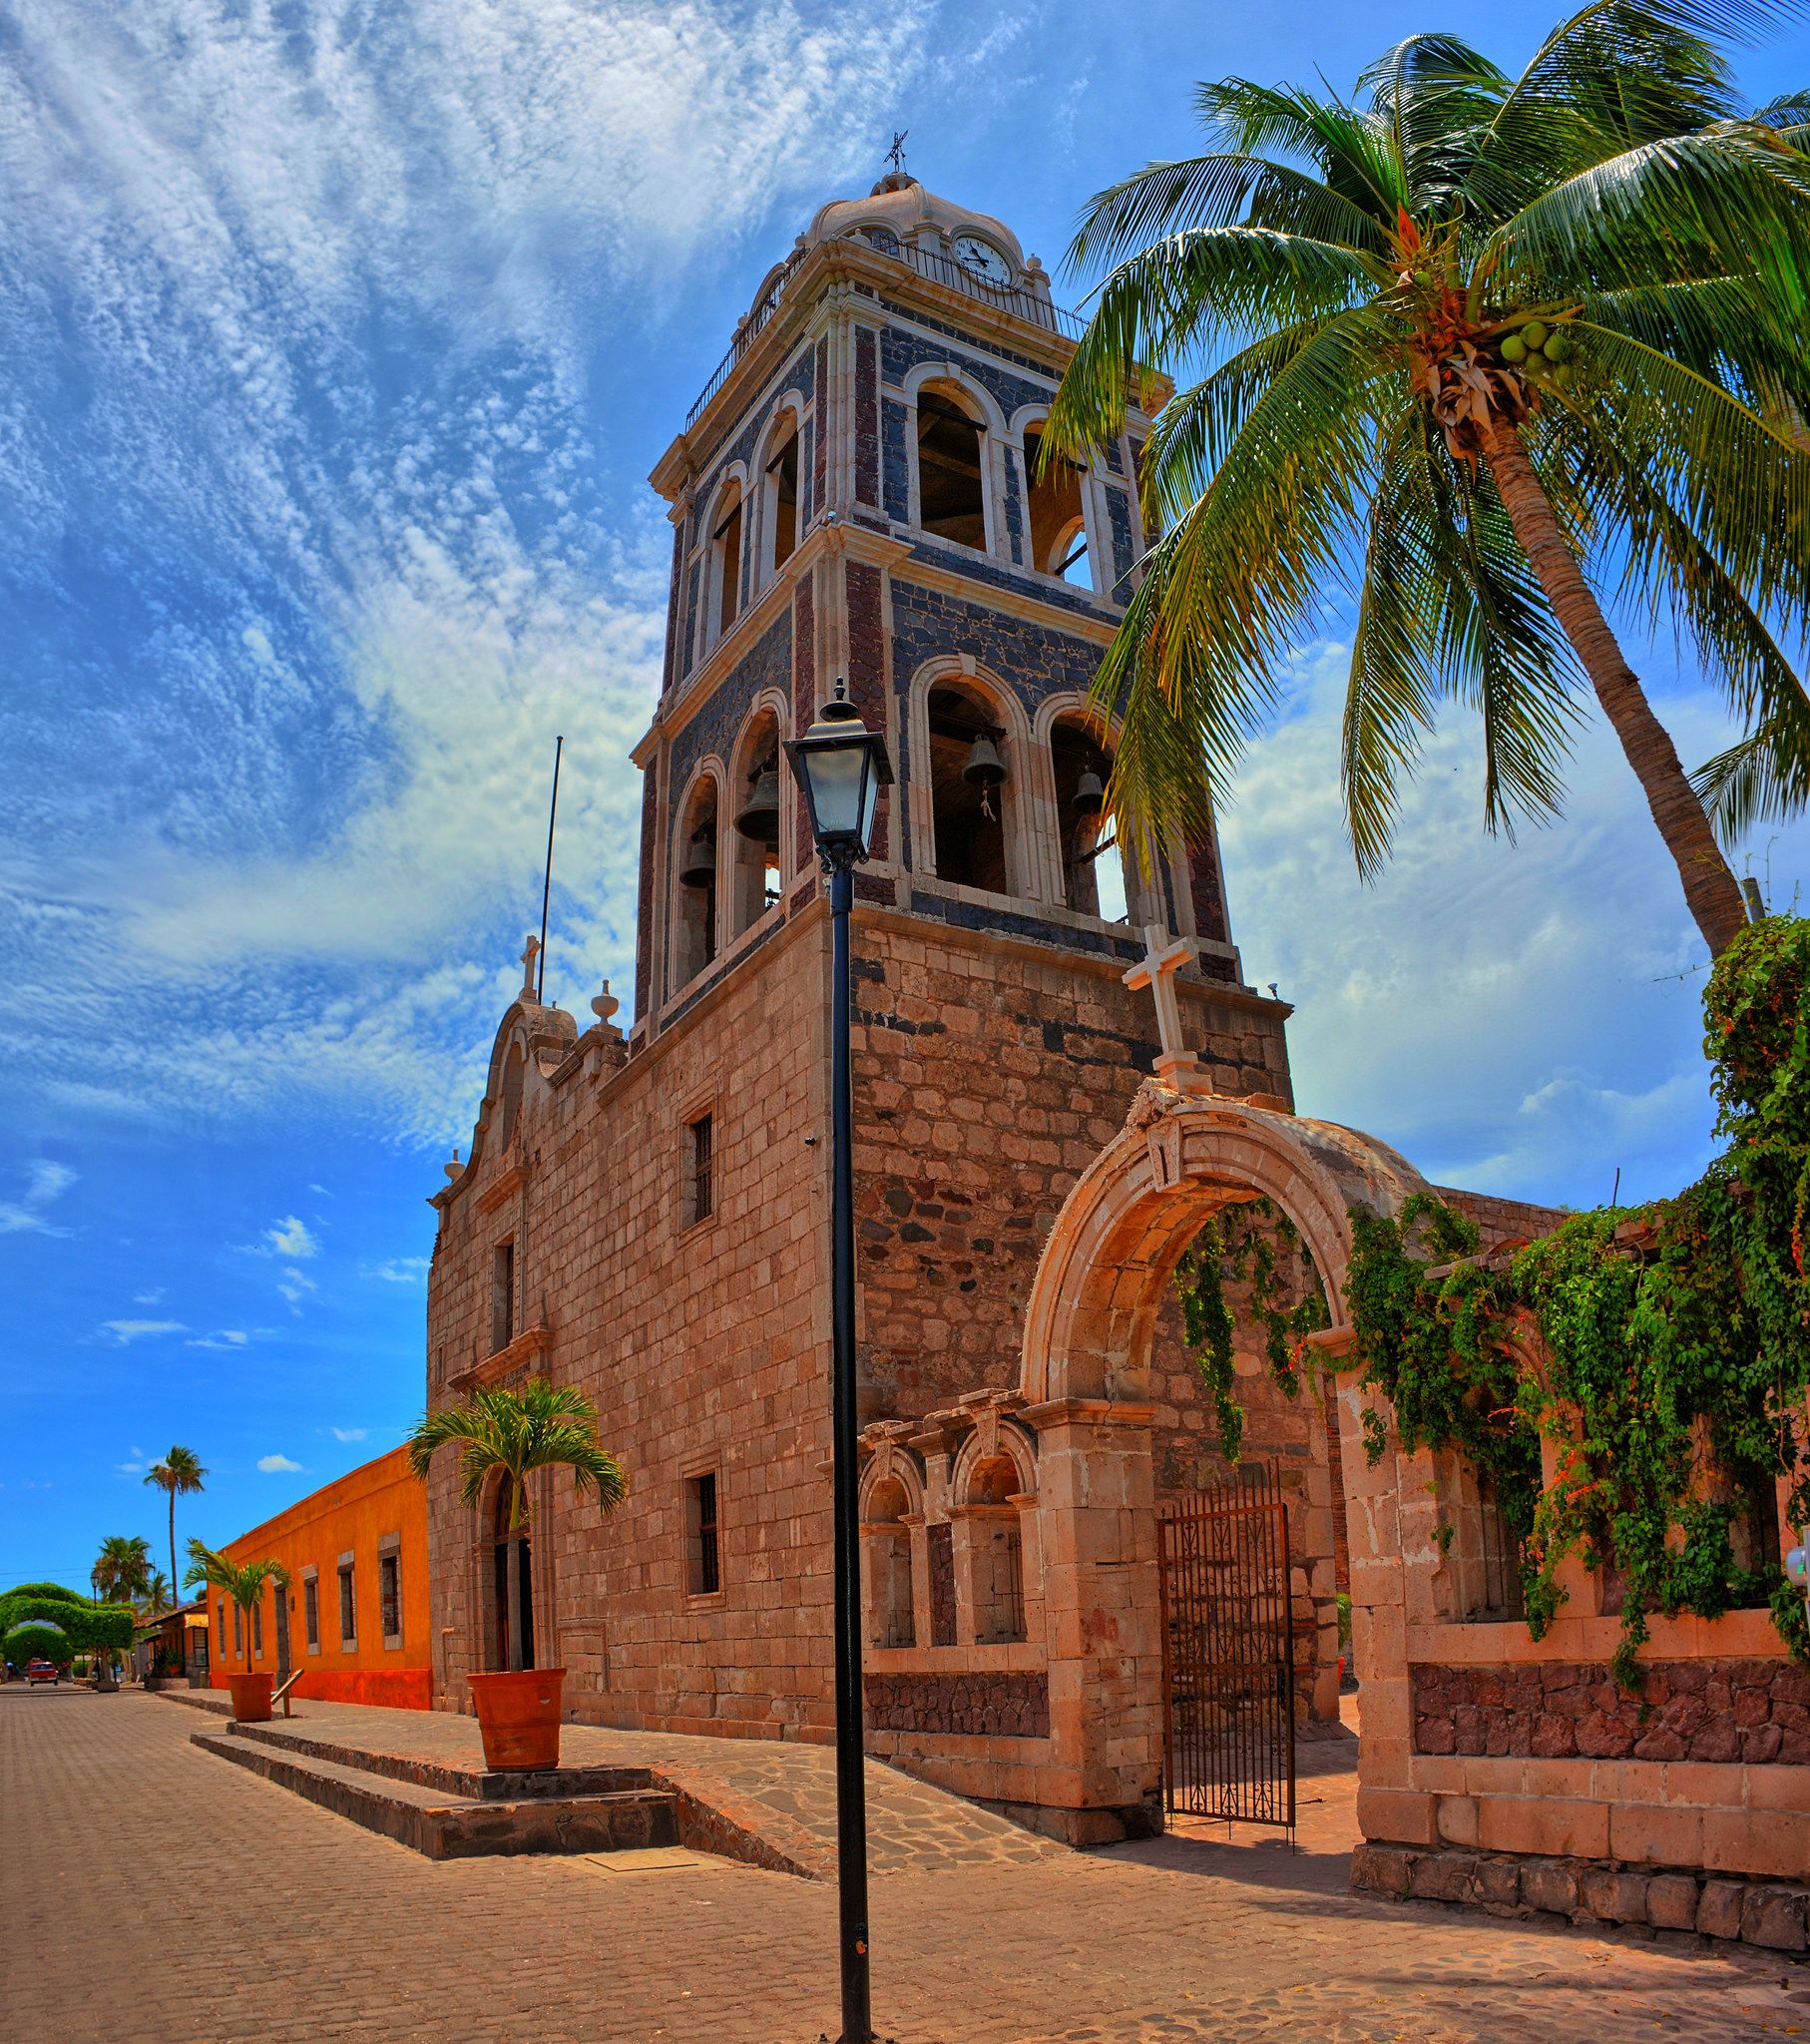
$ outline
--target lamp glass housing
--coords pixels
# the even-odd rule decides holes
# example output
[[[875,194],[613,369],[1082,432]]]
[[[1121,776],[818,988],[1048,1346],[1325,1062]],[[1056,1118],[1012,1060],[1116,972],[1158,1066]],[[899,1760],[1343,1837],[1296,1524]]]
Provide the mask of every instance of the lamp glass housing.
[[[869,730],[846,699],[844,684],[837,683],[837,697],[825,705],[804,738],[786,743],[785,752],[804,797],[814,841],[821,855],[841,854],[864,860],[870,853],[880,790],[893,779],[883,737]]]

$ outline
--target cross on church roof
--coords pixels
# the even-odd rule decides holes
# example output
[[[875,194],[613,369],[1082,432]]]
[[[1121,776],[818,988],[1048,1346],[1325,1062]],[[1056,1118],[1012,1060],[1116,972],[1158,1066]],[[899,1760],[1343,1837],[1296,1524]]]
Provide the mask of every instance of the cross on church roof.
[[[538,998],[536,980],[536,961],[541,949],[540,941],[534,934],[529,933],[522,956],[524,971],[524,982],[521,999],[535,1002]]]
[[[1179,1002],[1173,979],[1177,971],[1194,958],[1198,948],[1194,940],[1174,937],[1158,923],[1144,925],[1145,954],[1142,960],[1123,974],[1124,983],[1134,992],[1149,987],[1155,1003],[1160,1054],[1155,1061],[1155,1073],[1160,1082],[1180,1092],[1210,1090],[1194,1053],[1183,1045]]]
[[[905,172],[904,147],[909,131],[894,131],[892,143],[885,160],[892,170],[901,174]]]

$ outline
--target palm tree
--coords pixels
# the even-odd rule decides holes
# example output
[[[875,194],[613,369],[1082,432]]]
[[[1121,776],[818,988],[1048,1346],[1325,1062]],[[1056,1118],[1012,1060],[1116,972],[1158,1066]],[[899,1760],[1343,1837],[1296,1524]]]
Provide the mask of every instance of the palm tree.
[[[291,1577],[283,1564],[271,1558],[235,1565],[197,1539],[191,1539],[188,1549],[191,1565],[185,1577],[185,1588],[193,1589],[211,1586],[222,1590],[240,1610],[246,1673],[252,1672],[253,1662],[251,1617],[267,1582],[286,1593]]]
[[[170,1580],[161,1570],[151,1572],[142,1594],[142,1603],[147,1615],[154,1618],[165,1614],[174,1609],[174,1595]]]
[[[627,1477],[621,1463],[597,1441],[597,1407],[581,1391],[536,1376],[517,1391],[500,1387],[479,1388],[466,1403],[427,1414],[409,1437],[408,1458],[414,1475],[424,1482],[438,1448],[452,1441],[459,1444],[460,1499],[474,1509],[494,1475],[508,1485],[510,1532],[527,1525],[531,1516],[526,1480],[535,1469],[562,1466],[572,1469],[576,1496],[590,1489],[604,1513],[616,1509],[627,1492]],[[522,1667],[520,1542],[508,1542],[508,1652],[512,1671]]]
[[[166,1457],[155,1464],[145,1478],[146,1484],[162,1488],[169,1496],[169,1535],[172,1582],[177,1578],[175,1520],[176,1500],[179,1494],[200,1493],[204,1488],[204,1479],[208,1473],[193,1450],[182,1446],[173,1446]]]
[[[1558,27],[1515,79],[1451,35],[1412,36],[1364,73],[1356,102],[1232,79],[1196,90],[1208,153],[1148,168],[1091,201],[1069,259],[1113,265],[1056,401],[1043,459],[1079,455],[1118,431],[1146,361],[1176,361],[1184,384],[1158,415],[1139,462],[1145,527],[1163,531],[1099,676],[1097,701],[1122,719],[1111,805],[1142,858],[1166,835],[1198,836],[1276,697],[1275,665],[1308,636],[1339,588],[1357,597],[1341,752],[1347,823],[1362,874],[1387,858],[1399,791],[1444,698],[1482,714],[1487,827],[1555,813],[1585,678],[1639,778],[1704,940],[1718,954],[1745,920],[1741,893],[1714,836],[1810,800],[1810,700],[1784,653],[1810,614],[1810,373],[1801,336],[1810,308],[1810,94],[1745,112],[1710,34],[1738,35],[1801,10],[1800,0],[1598,0]],[[1746,729],[1692,784],[1605,618],[1599,591],[1611,586],[1642,614],[1680,622]]]
[[[144,1595],[150,1583],[149,1542],[144,1536],[109,1536],[103,1540],[98,1558],[91,1572],[91,1580],[97,1599],[104,1602],[132,1603]]]

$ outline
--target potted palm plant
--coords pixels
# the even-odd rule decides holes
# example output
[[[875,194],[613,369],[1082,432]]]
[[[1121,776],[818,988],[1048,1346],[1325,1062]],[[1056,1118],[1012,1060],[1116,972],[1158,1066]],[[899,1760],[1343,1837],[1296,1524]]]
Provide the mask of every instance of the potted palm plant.
[[[448,1443],[458,1444],[459,1496],[474,1509],[494,1482],[500,1482],[508,1504],[507,1531],[525,1530],[532,1518],[526,1479],[538,1468],[566,1467],[572,1471],[576,1496],[591,1491],[603,1512],[613,1511],[627,1492],[627,1476],[620,1462],[597,1439],[597,1408],[581,1391],[536,1377],[518,1389],[481,1387],[463,1403],[426,1414],[407,1443],[410,1467],[425,1482],[437,1450]],[[564,1668],[524,1668],[520,1540],[508,1541],[508,1669],[468,1675],[488,1768],[527,1771],[558,1767]]]
[[[246,1666],[244,1672],[232,1671],[227,1675],[234,1721],[249,1723],[265,1722],[271,1719],[274,1675],[252,1669],[252,1611],[261,1598],[266,1582],[285,1592],[291,1579],[285,1566],[271,1558],[234,1565],[223,1555],[207,1548],[199,1539],[192,1539],[189,1546],[191,1565],[184,1582],[187,1588],[213,1587],[221,1590],[239,1608]]]

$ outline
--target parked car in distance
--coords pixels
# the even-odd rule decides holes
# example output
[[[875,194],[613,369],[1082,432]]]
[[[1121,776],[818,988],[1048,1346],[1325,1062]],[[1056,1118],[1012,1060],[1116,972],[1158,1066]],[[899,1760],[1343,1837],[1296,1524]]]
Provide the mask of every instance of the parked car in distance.
[[[27,1663],[26,1676],[29,1687],[45,1683],[55,1686],[60,1679],[57,1667],[46,1659],[36,1658]]]

